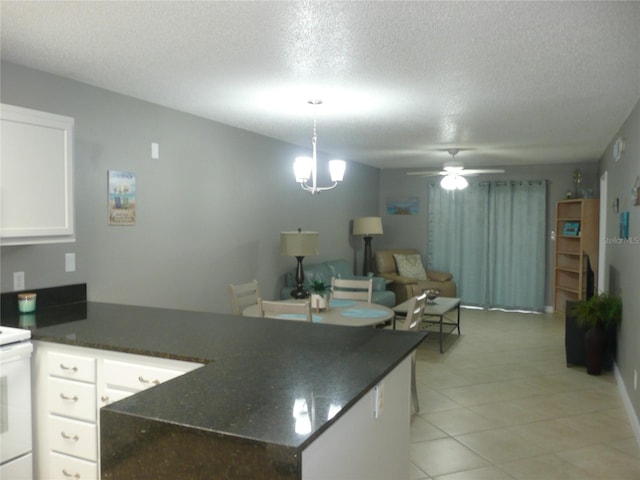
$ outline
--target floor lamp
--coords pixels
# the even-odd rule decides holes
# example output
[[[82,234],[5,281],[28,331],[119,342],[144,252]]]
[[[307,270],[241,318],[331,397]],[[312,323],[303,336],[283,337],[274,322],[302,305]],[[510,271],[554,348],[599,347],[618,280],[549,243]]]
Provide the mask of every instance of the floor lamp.
[[[372,235],[379,235],[383,234],[383,229],[381,219],[380,217],[360,217],[353,220],[353,236],[363,236],[365,247],[363,265],[363,275],[366,276],[373,271],[373,267],[371,245]]]
[[[319,245],[319,236],[318,232],[303,231],[299,228],[297,232],[281,232],[280,236],[281,250],[281,255],[294,256],[297,260],[297,265],[295,278],[297,286],[291,293],[292,298],[300,299],[309,297],[309,292],[305,290],[303,286],[304,280],[304,275],[302,263],[304,256],[319,255],[318,243]]]

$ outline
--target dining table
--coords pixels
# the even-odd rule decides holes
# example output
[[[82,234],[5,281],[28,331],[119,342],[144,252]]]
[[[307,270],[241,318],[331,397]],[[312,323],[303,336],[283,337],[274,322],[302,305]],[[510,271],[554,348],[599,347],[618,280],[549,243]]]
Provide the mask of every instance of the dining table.
[[[312,309],[312,323],[345,326],[364,327],[385,324],[394,318],[394,311],[386,306],[378,304],[360,301],[343,299],[330,299],[328,309],[322,309],[320,310]],[[276,319],[305,321],[305,316],[301,314],[283,314],[269,316]],[[258,305],[254,304],[247,307],[242,311],[242,316],[253,317],[260,317]],[[301,303],[303,300],[295,299],[279,300],[285,302],[294,302]]]

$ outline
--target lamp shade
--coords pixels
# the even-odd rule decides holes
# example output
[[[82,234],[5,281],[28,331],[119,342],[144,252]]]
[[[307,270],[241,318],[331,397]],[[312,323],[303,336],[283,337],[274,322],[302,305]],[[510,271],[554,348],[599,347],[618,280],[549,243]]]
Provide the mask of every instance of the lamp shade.
[[[280,236],[281,250],[281,255],[301,257],[315,255],[319,254],[319,232],[303,231],[292,231],[290,232],[281,232]]]
[[[353,236],[360,235],[366,236],[383,234],[383,229],[381,219],[380,217],[361,217],[354,219],[353,227]]]

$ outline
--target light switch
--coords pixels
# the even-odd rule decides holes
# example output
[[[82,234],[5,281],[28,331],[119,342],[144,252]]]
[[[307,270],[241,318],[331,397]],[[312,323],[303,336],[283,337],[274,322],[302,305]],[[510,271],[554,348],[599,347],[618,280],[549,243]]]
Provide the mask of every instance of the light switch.
[[[76,262],[75,253],[66,253],[65,256],[65,272],[74,272],[76,269]]]
[[[23,272],[13,272],[14,291],[20,291],[25,289],[25,273]]]
[[[152,142],[151,145],[151,158],[156,160],[159,159],[159,144],[155,142]]]

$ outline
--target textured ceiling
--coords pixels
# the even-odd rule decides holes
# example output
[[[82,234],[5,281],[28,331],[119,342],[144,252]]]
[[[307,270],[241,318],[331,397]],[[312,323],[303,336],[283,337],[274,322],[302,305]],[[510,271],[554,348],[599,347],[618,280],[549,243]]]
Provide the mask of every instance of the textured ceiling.
[[[597,160],[640,97],[640,2],[405,2],[401,1],[319,2],[33,2],[1,0],[1,58],[310,148],[313,109],[305,102],[314,97],[325,101],[318,111],[318,147],[323,152],[383,168],[439,166],[447,159],[446,148],[461,148],[459,158],[468,168]]]

